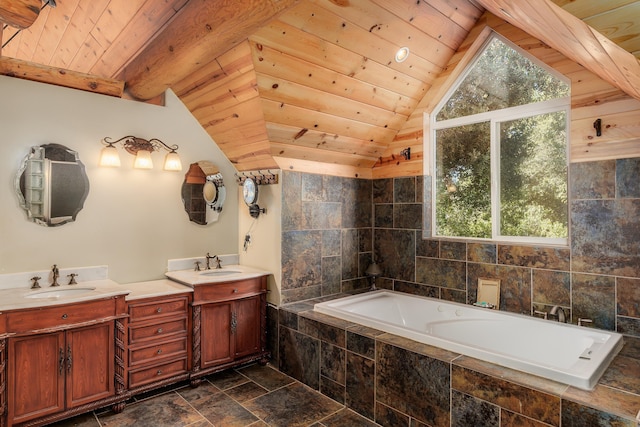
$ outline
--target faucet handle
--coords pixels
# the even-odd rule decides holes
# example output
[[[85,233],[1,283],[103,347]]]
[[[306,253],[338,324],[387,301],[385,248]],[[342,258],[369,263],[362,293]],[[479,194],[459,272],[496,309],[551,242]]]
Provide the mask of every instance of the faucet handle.
[[[578,322],[577,325],[580,326],[587,326],[583,324],[585,323],[592,324],[593,322],[593,320],[592,319],[584,318],[578,318]]]
[[[201,263],[201,261],[196,261],[194,262],[195,268],[194,266],[194,271],[201,271],[200,267]]]
[[[534,314],[536,314],[542,316],[544,320],[547,320],[548,318],[548,313],[544,311],[536,310],[534,310]]]
[[[220,269],[222,268],[221,263],[220,257],[216,256],[216,269]]]
[[[40,284],[37,282],[42,278],[39,276],[35,276],[30,279],[33,283],[31,287],[31,289],[36,289],[41,288]]]
[[[70,279],[68,285],[72,285],[77,284],[75,277],[79,276],[78,275],[77,273],[72,273],[67,275]]]

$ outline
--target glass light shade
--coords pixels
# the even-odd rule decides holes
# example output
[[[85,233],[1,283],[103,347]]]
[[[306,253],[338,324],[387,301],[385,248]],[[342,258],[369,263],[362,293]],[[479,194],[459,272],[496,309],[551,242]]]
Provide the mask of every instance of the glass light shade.
[[[151,152],[146,150],[138,150],[136,156],[134,163],[134,168],[139,169],[149,169],[153,168],[153,164],[151,156]]]
[[[180,171],[182,170],[182,166],[179,154],[173,151],[166,155],[165,160],[164,166],[164,170],[169,171]]]
[[[109,167],[120,167],[121,163],[120,162],[120,158],[116,147],[111,145],[103,148],[101,154],[99,165]]]

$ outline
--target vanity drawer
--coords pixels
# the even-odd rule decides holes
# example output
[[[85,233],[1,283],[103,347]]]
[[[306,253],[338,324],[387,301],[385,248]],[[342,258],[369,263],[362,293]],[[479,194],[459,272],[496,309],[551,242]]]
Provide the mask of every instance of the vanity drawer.
[[[8,332],[17,333],[64,326],[82,323],[111,317],[115,315],[116,308],[115,299],[106,299],[104,300],[85,301],[80,303],[8,312],[6,314]]]
[[[173,335],[180,334],[187,334],[188,321],[186,317],[142,326],[129,326],[129,344],[134,344],[155,339],[164,339]]]
[[[176,375],[187,372],[188,366],[186,356],[185,358],[146,368],[134,371],[129,371],[129,388],[132,388],[143,385]]]
[[[187,338],[185,337],[169,340],[154,344],[129,350],[129,365],[132,367],[151,362],[155,360],[160,360],[170,358],[183,357],[187,357]]]
[[[145,302],[129,304],[130,323],[141,322],[141,321],[150,320],[178,315],[187,315],[189,304],[189,295],[172,298],[166,298],[151,300],[145,300]]]
[[[266,276],[234,282],[212,284],[206,285],[200,285],[196,287],[194,300],[211,302],[224,300],[237,299],[266,292]]]

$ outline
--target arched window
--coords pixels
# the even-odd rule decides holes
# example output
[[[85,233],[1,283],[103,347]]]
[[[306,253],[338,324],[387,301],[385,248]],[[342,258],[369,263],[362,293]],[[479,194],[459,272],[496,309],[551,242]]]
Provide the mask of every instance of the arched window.
[[[567,186],[568,144],[568,121],[570,106],[570,86],[568,80],[496,34],[492,34],[431,115],[426,142],[430,151],[432,178],[432,214],[431,237],[459,237],[533,243],[567,244],[568,228]]]

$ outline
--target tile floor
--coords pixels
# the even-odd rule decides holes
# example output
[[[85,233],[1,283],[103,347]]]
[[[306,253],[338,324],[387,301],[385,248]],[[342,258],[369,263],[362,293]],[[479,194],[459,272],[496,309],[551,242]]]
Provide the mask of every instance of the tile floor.
[[[78,416],[51,425],[57,427],[123,427],[127,426],[182,427],[203,427],[207,426],[226,427],[302,426],[325,427],[368,427],[376,424],[303,384],[269,366],[252,365],[208,376],[198,388],[192,388],[187,384],[182,384],[173,389],[150,396],[141,396],[133,402],[127,404],[123,412],[117,414],[104,410]]]

